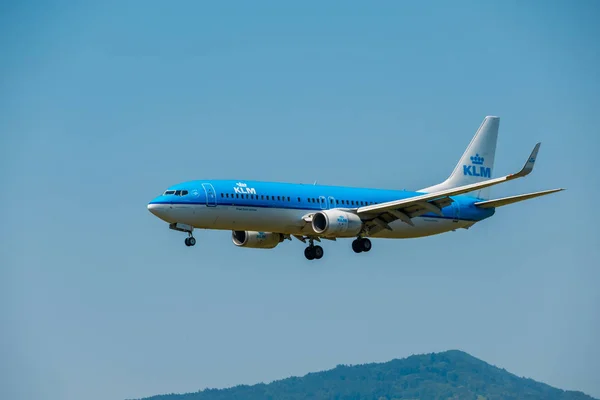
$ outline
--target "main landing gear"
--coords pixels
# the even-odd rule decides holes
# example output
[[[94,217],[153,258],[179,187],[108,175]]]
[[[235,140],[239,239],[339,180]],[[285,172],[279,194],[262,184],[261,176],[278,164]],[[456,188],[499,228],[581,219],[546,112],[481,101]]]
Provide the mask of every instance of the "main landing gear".
[[[304,254],[307,260],[311,260],[320,259],[323,257],[324,253],[322,246],[314,245],[314,238],[305,238],[301,241],[309,240],[309,246],[305,249]],[[372,246],[371,241],[367,238],[363,238],[359,237],[352,242],[352,248],[355,253],[368,252],[371,250]]]
[[[352,248],[355,253],[367,252],[371,250],[372,246],[371,241],[367,238],[356,238],[352,243]]]
[[[322,247],[317,245],[315,247],[313,239],[309,239],[309,246],[305,249],[304,253],[305,257],[309,260],[320,259],[324,256],[324,252]]]

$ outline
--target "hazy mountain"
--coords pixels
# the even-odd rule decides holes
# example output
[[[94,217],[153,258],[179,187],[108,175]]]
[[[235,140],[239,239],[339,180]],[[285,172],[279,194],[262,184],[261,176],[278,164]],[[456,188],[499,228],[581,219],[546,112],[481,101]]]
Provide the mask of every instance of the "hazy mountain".
[[[398,399],[472,399],[476,400],[493,399],[542,399],[547,400],[562,399],[592,400],[593,398],[580,392],[572,391],[564,391],[530,379],[519,377],[504,370],[488,364],[462,351],[453,350],[447,352],[413,356],[403,359],[397,359],[384,363],[378,363],[350,366],[340,365],[331,370],[308,374],[302,377],[293,377],[273,382],[269,384],[242,385],[226,389],[208,389],[194,393],[160,395],[147,398],[154,400],[242,400],[271,399],[275,400],[324,399],[348,400],[353,399],[387,400]]]

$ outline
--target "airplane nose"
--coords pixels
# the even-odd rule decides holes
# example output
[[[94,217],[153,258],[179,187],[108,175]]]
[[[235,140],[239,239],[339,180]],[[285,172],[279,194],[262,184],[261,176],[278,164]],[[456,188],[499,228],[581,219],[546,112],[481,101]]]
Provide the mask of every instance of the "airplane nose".
[[[158,218],[167,222],[171,222],[172,217],[170,207],[171,206],[166,204],[160,203],[150,202],[147,206],[148,211]]]
[[[158,215],[160,211],[160,206],[159,204],[149,203],[147,206],[148,209],[153,215],[158,216],[160,215]]]

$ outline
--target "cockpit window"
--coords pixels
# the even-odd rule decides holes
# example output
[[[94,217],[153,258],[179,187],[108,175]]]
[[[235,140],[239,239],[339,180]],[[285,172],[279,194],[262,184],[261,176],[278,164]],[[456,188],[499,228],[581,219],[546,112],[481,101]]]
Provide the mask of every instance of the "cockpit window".
[[[189,192],[186,190],[166,190],[163,195],[167,196],[167,195],[186,196]]]

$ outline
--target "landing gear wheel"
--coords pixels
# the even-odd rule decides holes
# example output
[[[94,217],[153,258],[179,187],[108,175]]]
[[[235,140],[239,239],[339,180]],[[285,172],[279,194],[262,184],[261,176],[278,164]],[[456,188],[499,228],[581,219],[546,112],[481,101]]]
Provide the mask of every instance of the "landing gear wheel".
[[[309,260],[311,260],[315,259],[315,254],[314,247],[310,246],[311,247],[307,247],[304,252],[305,257]]]
[[[372,246],[370,239],[364,238],[362,240],[361,238],[361,243],[362,251],[367,252],[368,252],[371,250]]]
[[[352,248],[355,253],[367,252],[371,250],[372,246],[371,242],[369,239],[365,238],[356,238],[352,243]]]
[[[184,242],[185,242],[186,246],[194,246],[196,243],[196,239],[193,237],[189,237],[187,238],[186,238]]]
[[[323,248],[320,246],[316,246],[313,248],[313,252],[315,259],[320,259],[323,257],[324,253]]]

